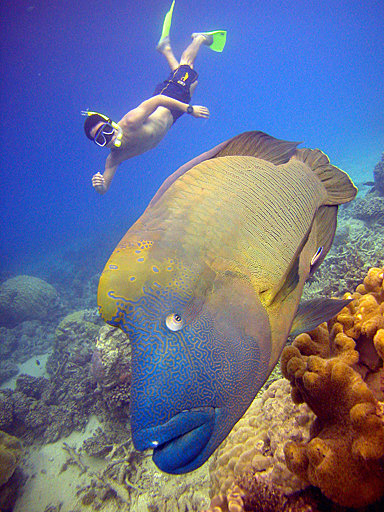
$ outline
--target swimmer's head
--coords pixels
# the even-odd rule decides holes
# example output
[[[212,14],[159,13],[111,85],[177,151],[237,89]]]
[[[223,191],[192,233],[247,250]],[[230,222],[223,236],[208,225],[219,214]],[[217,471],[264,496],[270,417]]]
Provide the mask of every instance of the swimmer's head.
[[[87,137],[100,147],[109,147],[109,143],[113,140],[113,146],[117,148],[121,146],[121,141],[123,133],[121,127],[107,116],[96,112],[82,111],[81,114],[87,116],[84,125],[84,130]]]

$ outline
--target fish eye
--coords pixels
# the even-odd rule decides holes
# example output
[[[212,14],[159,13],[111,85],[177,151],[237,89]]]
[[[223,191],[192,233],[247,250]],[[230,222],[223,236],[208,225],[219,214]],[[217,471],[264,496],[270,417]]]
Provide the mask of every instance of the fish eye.
[[[180,330],[183,326],[183,321],[180,315],[176,313],[175,313],[168,315],[166,318],[166,325],[170,331],[176,331]]]
[[[320,257],[323,251],[323,246],[322,246],[318,248],[316,252],[312,258],[311,262],[311,266],[313,266],[317,261]]]

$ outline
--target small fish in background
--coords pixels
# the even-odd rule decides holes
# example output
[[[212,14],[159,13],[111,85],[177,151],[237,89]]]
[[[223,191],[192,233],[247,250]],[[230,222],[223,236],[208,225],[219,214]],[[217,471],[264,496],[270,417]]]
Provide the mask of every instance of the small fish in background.
[[[111,325],[120,327],[129,337],[132,348],[131,421],[133,443],[138,450],[153,448],[153,460],[160,469],[169,473],[183,473],[196,469],[206,461],[242,416],[275,366],[289,334],[306,330],[333,316],[349,302],[329,299],[317,299],[298,308],[305,281],[323,261],[333,242],[338,205],[353,200],[357,191],[347,174],[330,164],[328,157],[319,150],[297,148],[297,143],[278,140],[262,132],[246,132],[227,141],[187,163],[165,180],[145,211],[120,242],[107,263],[101,276],[98,291],[98,302],[102,318]]]
[[[39,359],[36,359],[36,365],[39,366],[41,365],[41,363]]]

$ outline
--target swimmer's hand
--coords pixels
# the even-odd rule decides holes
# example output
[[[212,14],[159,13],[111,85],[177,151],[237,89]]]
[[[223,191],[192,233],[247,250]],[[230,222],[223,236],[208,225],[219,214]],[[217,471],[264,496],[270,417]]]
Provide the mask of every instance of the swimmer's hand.
[[[210,115],[209,111],[207,107],[197,105],[193,105],[193,112],[191,113],[193,117],[198,118],[203,118],[208,119]]]
[[[103,175],[99,172],[98,172],[92,176],[92,185],[96,191],[97,192],[101,194],[104,194],[107,190],[105,183],[105,181]]]

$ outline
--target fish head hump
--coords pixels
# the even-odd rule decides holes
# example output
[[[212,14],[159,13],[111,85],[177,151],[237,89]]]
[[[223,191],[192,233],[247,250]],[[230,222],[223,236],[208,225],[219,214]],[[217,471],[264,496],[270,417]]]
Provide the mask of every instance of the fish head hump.
[[[185,473],[202,465],[225,438],[235,424],[242,416],[267,377],[271,342],[268,315],[246,277],[230,272],[219,273],[190,261],[181,261],[177,255],[169,255],[150,240],[131,240],[116,249],[106,266],[99,282],[98,301],[101,315],[106,322],[119,327],[128,334],[132,348],[131,420],[133,442],[137,450],[154,449],[153,460],[160,469],[169,473]]]

